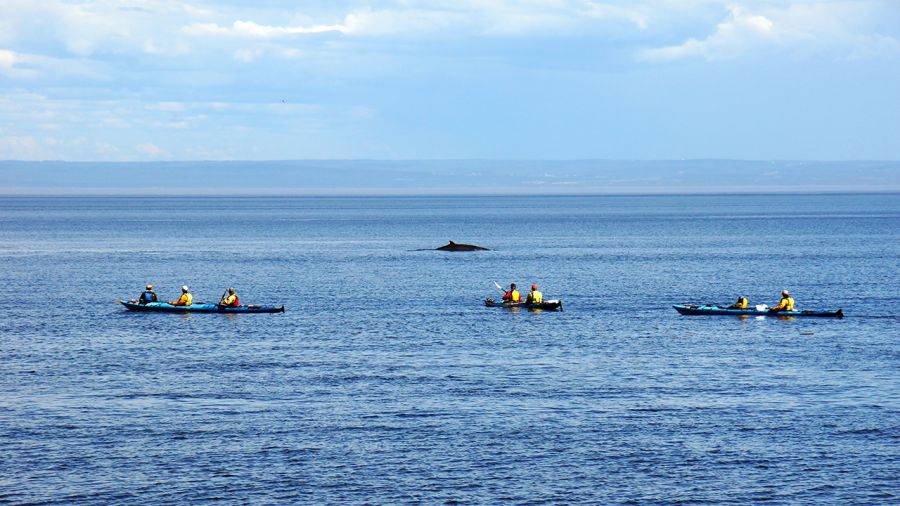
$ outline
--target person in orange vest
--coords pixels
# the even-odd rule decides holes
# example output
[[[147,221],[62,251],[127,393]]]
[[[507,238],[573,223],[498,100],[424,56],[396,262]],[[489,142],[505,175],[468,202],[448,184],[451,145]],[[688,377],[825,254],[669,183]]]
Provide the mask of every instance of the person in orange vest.
[[[220,305],[231,307],[239,307],[239,299],[235,292],[234,288],[228,288],[228,296],[223,297],[221,301],[220,300]]]
[[[178,301],[170,301],[169,304],[176,306],[188,306],[192,305],[192,296],[189,292],[188,286],[184,285],[182,288],[182,294]]]
[[[521,294],[517,291],[515,282],[510,285],[510,290],[505,293],[502,298],[504,302],[508,302],[517,303],[521,302]]]
[[[538,291],[538,287],[535,283],[531,285],[531,290],[528,294],[526,299],[526,303],[533,304],[538,304],[542,303],[542,292]]]
[[[777,306],[769,310],[773,312],[782,311],[793,311],[795,303],[793,298],[792,298],[787,290],[782,290],[782,297],[778,306]]]

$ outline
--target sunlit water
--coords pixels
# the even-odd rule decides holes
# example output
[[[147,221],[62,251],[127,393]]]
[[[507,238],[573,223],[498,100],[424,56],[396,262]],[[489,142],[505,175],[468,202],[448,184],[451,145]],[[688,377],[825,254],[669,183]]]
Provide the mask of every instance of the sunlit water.
[[[883,504],[900,502],[900,296],[900,195],[782,195],[508,198],[1,198],[0,211],[0,502],[78,504],[203,502],[266,503],[659,503],[692,502]],[[163,299],[175,299],[182,284],[190,284],[196,300],[214,301],[231,285],[246,303],[286,305],[286,313],[273,315],[140,314],[128,312],[114,300],[134,298],[151,281]],[[844,309],[845,320],[679,316],[672,303],[730,303],[742,293],[754,304],[775,304],[786,287],[802,309]],[[483,307],[483,298],[500,295],[493,283],[539,284],[546,297],[564,300],[564,313],[515,311]],[[478,253],[415,251],[451,240],[492,248]]]

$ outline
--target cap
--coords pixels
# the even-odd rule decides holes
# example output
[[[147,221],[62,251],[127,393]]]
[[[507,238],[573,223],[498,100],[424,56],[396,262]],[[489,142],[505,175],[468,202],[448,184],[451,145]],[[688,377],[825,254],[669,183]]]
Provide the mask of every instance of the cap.
[[[234,288],[228,288],[228,292],[233,294],[234,292]]]
[[[153,285],[151,284],[147,284],[146,287],[147,290],[151,290],[153,289]]]
[[[537,290],[538,286],[536,284],[532,284],[531,287],[532,290]]]
[[[189,290],[189,289],[187,285],[183,285],[182,287],[182,291],[184,292],[188,292]]]
[[[789,295],[789,294],[788,290],[783,290],[782,293],[782,295],[786,295],[785,296]]]

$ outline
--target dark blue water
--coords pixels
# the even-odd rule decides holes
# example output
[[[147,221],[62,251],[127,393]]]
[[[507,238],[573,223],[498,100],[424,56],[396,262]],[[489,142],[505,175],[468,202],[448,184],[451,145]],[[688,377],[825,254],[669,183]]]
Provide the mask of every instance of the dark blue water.
[[[78,504],[203,502],[258,503],[788,503],[885,504],[900,502],[900,195],[780,195],[512,198],[1,198],[0,215],[0,502]],[[174,299],[182,283],[190,285],[196,300],[216,301],[226,287],[234,286],[245,303],[286,304],[287,313],[274,315],[129,314],[114,300],[134,297],[150,281],[163,299]],[[780,290],[790,289],[800,309],[845,309],[845,320],[679,316],[671,303],[730,303],[742,293],[754,304],[776,304]],[[493,283],[539,284],[546,298],[563,298],[566,311],[534,313],[484,308],[482,298],[499,295]],[[487,246],[494,251],[456,254],[414,249],[442,245],[449,239]]]

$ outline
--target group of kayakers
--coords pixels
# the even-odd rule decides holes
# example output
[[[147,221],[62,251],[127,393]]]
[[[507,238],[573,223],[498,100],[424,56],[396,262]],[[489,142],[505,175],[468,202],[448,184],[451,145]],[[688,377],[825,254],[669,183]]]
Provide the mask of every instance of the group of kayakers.
[[[793,311],[795,304],[794,300],[789,294],[788,290],[783,290],[781,294],[781,299],[779,305],[769,309],[770,312],[787,311]],[[733,304],[725,309],[746,309],[749,304],[747,296],[741,295],[734,304]]]
[[[770,312],[787,311],[794,311],[795,302],[786,289],[781,292],[781,300],[777,306],[769,309]],[[228,288],[217,305],[228,307],[239,307],[240,303],[234,288]],[[521,295],[515,283],[511,283],[509,288],[502,297],[503,302],[517,304],[523,302]],[[167,303],[174,306],[189,306],[193,304],[193,297],[188,286],[184,284],[181,288],[182,293],[178,300]],[[543,302],[543,294],[538,290],[538,285],[533,283],[524,301],[527,304],[539,304]],[[159,301],[152,284],[148,284],[137,300],[141,304]],[[749,305],[748,297],[741,295],[736,302],[725,309],[746,309]]]
[[[503,302],[516,303],[521,303],[522,301],[520,292],[517,290],[517,286],[515,283],[511,283],[509,290],[506,290],[502,298]],[[538,290],[538,286],[535,284],[531,284],[531,290],[527,295],[525,302],[527,304],[540,304],[543,300],[542,293]]]
[[[181,288],[182,294],[177,301],[168,301],[167,303],[174,306],[191,306],[193,303],[193,297],[188,286],[184,284]],[[234,288],[227,288],[227,295],[223,293],[223,296],[217,305],[229,307],[239,307],[239,299],[235,292]],[[158,298],[153,289],[153,285],[149,283],[141,294],[138,300],[139,304],[146,304],[152,302],[158,302]]]
[[[788,311],[794,311],[795,301],[790,295],[788,290],[781,291],[781,300],[777,306],[767,309],[771,312]],[[521,295],[515,283],[511,283],[510,287],[505,292],[502,299],[505,303],[511,303],[515,304],[523,302]],[[538,289],[538,285],[532,283],[531,290],[524,301],[527,304],[540,304],[543,300],[542,294]],[[749,305],[749,301],[748,297],[741,295],[734,304],[725,309],[747,309]]]

